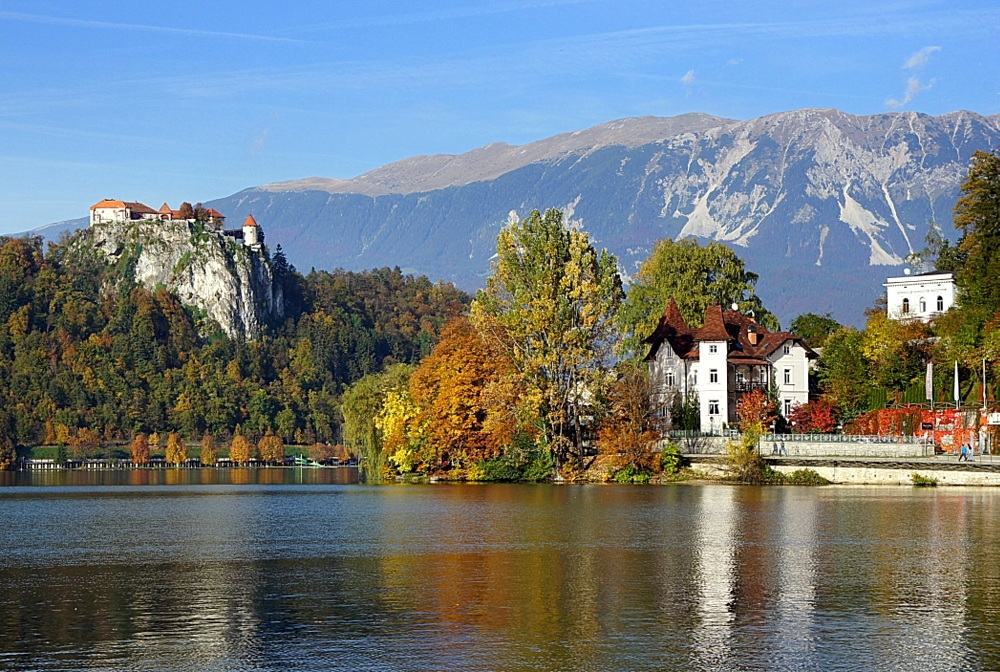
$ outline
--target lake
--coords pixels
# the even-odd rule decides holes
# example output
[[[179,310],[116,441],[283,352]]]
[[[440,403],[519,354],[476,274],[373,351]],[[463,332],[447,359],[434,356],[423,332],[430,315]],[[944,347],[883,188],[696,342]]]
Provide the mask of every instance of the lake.
[[[1000,489],[841,487],[458,485],[365,486],[330,482],[337,470],[269,470],[307,474],[302,485],[286,474],[202,483],[198,470],[164,484],[132,484],[123,473],[97,482],[25,486],[25,474],[0,490],[0,669],[11,670],[889,670],[1000,670],[1000,576]]]

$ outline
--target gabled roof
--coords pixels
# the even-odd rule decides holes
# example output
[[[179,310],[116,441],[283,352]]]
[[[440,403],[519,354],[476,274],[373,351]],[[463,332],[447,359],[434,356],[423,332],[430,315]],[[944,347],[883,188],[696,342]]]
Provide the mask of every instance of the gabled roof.
[[[130,209],[135,214],[160,214],[156,211],[140,202],[125,202],[124,205]]]
[[[246,219],[243,224],[243,227],[257,227],[258,225],[251,214]]]
[[[170,208],[166,202],[164,202],[158,211],[159,214],[173,214],[173,210]]]
[[[210,208],[206,211],[210,217],[217,219],[224,219],[227,217],[213,208]]]
[[[805,348],[807,358],[813,358],[817,356],[800,338],[789,332],[770,332],[752,318],[737,311],[723,310],[719,305],[707,307],[704,324],[699,330],[688,327],[672,297],[653,334],[643,341],[651,346],[646,360],[653,359],[664,341],[668,342],[677,356],[684,358],[696,358],[699,354],[698,344],[703,341],[724,341],[728,343],[728,360],[734,363],[763,365],[768,363],[767,358],[790,339]]]

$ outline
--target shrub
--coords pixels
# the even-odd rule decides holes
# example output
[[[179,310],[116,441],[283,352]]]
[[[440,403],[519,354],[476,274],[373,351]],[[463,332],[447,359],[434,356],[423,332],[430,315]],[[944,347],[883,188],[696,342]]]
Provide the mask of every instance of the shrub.
[[[921,475],[917,473],[913,473],[911,476],[911,480],[914,486],[921,487],[936,487],[938,483],[937,479]]]
[[[469,477],[488,482],[539,482],[548,480],[552,477],[554,465],[550,452],[543,447],[538,446],[527,434],[518,434],[512,444],[499,457],[478,462],[475,469],[469,469]]]
[[[682,458],[679,448],[676,444],[671,442],[664,447],[660,455],[660,463],[663,474],[670,476],[676,475],[680,470],[682,466]]]
[[[633,466],[628,466],[615,472],[612,478],[615,482],[625,484],[648,484],[651,478],[651,474],[647,471],[635,469]]]
[[[829,485],[831,482],[818,474],[817,472],[811,469],[801,469],[784,475],[784,483],[790,485],[808,485],[812,486],[821,485]]]

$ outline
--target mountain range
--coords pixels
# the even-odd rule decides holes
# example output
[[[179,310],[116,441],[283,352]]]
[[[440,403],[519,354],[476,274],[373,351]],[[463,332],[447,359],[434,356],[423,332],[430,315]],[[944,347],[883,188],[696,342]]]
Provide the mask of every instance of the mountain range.
[[[251,213],[264,227],[269,245],[281,244],[291,262],[300,267],[362,269],[389,265],[451,282],[470,291],[484,285],[498,232],[509,220],[535,209],[562,208],[570,225],[586,228],[595,244],[617,254],[625,277],[635,272],[659,239],[690,236],[729,244],[759,276],[758,294],[784,324],[802,312],[829,313],[842,322],[859,324],[864,309],[882,294],[885,277],[900,274],[907,255],[922,248],[932,221],[953,239],[952,210],[975,149],[994,151],[1000,146],[1000,117],[961,111],[935,117],[908,111],[859,117],[834,110],[810,109],[778,113],[742,122],[695,113],[669,118],[627,118],[521,146],[493,143],[460,155],[421,156],[401,160],[346,181],[317,177],[250,188],[206,204],[239,221]]]

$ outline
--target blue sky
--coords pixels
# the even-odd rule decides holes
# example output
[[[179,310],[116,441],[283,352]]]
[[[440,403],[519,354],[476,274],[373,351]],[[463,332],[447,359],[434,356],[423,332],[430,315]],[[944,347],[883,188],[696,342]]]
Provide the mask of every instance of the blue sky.
[[[619,0],[433,0],[417,3],[371,0],[367,2],[113,2],[0,0],[0,198],[0,234],[85,215],[91,204],[107,196],[151,204],[209,201],[258,184],[314,176],[349,178],[389,162],[417,154],[460,153],[496,140],[518,144],[628,116],[670,116],[694,111],[740,119],[805,107],[833,107],[858,115],[905,109],[936,115],[962,108],[987,115],[1000,113],[1000,1],[860,2],[728,2]]]

